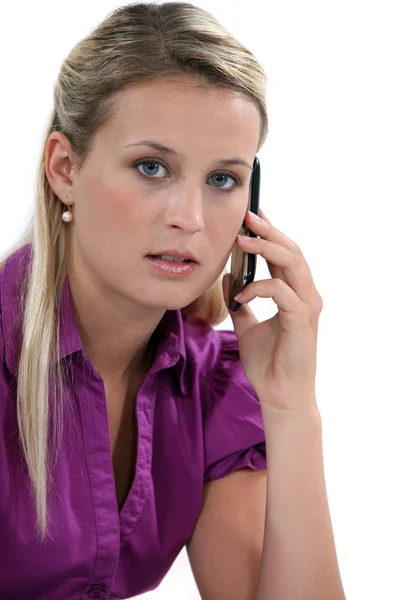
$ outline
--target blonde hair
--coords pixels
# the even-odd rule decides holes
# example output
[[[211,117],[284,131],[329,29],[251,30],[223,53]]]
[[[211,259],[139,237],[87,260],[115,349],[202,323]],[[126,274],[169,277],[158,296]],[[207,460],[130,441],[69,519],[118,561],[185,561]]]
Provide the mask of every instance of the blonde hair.
[[[17,411],[21,446],[28,468],[37,517],[36,530],[41,542],[48,533],[48,491],[54,484],[52,473],[57,457],[62,433],[64,380],[61,363],[51,358],[59,356],[59,315],[62,287],[67,271],[68,243],[68,225],[62,221],[63,204],[50,187],[45,170],[45,150],[47,139],[53,131],[60,131],[66,135],[79,161],[79,171],[91,150],[95,134],[112,118],[116,93],[128,87],[177,76],[183,76],[207,86],[227,88],[240,93],[255,103],[260,113],[260,137],[258,150],[264,143],[269,129],[265,100],[266,74],[256,58],[208,12],[186,2],[134,3],[114,10],[87,36],[77,43],[63,62],[53,90],[54,104],[44,136],[38,168],[34,207],[24,232],[15,244],[2,256],[0,270],[10,255],[26,244],[32,244],[32,254],[21,302],[22,343],[17,375]],[[226,270],[204,294],[182,310],[182,316],[200,319],[211,326],[219,324],[228,316],[221,285]],[[49,408],[53,409],[53,429],[57,451],[49,452]],[[50,379],[54,398],[58,383],[61,393],[57,406],[49,407]]]

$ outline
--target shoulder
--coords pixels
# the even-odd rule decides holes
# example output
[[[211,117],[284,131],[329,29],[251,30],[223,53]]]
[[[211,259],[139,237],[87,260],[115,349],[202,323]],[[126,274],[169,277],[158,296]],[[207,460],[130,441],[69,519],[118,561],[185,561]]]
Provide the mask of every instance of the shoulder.
[[[25,290],[26,276],[31,257],[31,244],[26,244],[18,249],[9,256],[0,272],[0,353],[2,364],[5,360],[13,373],[14,371],[14,361],[16,349],[20,345],[22,332],[22,323],[23,313],[22,300]]]
[[[0,270],[0,420],[2,431],[4,426],[4,419],[6,418],[9,394],[11,393],[9,386],[10,382],[8,366],[6,362],[7,358],[7,352],[6,343],[7,339],[5,334],[4,293],[4,268]]]
[[[3,289],[4,269],[5,271],[4,266],[0,271],[0,362],[1,366],[3,364],[4,356],[4,337],[3,328],[2,317],[3,311],[2,304],[3,306],[2,293]]]
[[[193,323],[185,323],[185,346],[188,360],[187,364],[193,383],[201,396],[204,460],[203,483],[221,478],[238,469],[247,467],[254,470],[266,469],[266,458],[265,435],[262,413],[259,398],[246,376],[242,367],[235,330],[215,329],[201,322]]]
[[[214,329],[210,326],[202,322],[189,322],[184,324],[185,330],[185,345],[187,361],[187,366],[194,365],[191,371],[192,377],[197,376],[200,390],[205,404],[213,403],[214,407],[225,399],[231,402],[248,397],[248,402],[255,404],[255,410],[259,409],[259,401],[255,391],[245,375],[242,367],[236,334],[234,330],[220,329]]]
[[[183,325],[184,329],[185,347],[188,360],[197,364],[199,370],[199,374],[204,377],[209,377],[217,370],[229,369],[237,365],[240,367],[240,359],[237,336],[233,330],[219,329],[215,329],[209,325],[199,320],[190,319],[184,321]]]

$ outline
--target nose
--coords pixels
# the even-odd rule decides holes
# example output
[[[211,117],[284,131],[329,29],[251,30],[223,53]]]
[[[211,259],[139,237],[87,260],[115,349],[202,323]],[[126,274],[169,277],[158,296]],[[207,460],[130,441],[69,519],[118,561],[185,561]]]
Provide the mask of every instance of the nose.
[[[204,228],[203,207],[203,198],[201,189],[188,182],[179,189],[176,189],[163,215],[163,224],[167,227],[179,228],[187,232],[192,233],[198,232]]]

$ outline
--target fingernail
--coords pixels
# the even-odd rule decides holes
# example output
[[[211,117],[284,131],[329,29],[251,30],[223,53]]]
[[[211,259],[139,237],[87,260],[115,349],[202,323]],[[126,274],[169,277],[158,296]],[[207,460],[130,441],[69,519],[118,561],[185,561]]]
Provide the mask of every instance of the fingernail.
[[[248,211],[252,217],[258,220],[261,220],[261,218],[256,214],[251,211]]]
[[[237,237],[240,242],[248,243],[252,243],[256,238],[245,235],[238,234]]]

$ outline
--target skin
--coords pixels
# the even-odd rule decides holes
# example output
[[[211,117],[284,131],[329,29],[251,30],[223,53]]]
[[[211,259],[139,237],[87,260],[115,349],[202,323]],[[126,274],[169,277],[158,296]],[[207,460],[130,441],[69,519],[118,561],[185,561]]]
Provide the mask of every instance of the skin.
[[[246,213],[251,170],[247,166],[217,164],[222,159],[240,157],[251,166],[258,147],[261,119],[254,103],[231,90],[200,86],[194,82],[179,78],[151,83],[119,92],[112,120],[96,135],[93,149],[79,174],[75,168],[75,158],[68,140],[61,132],[51,132],[46,145],[46,174],[53,190],[63,203],[68,205],[75,218],[62,226],[70,228],[71,252],[68,269],[74,314],[85,352],[102,379],[127,386],[131,378],[145,367],[150,338],[167,309],[179,309],[189,304],[204,293],[220,275],[226,264]],[[195,273],[184,278],[175,279],[159,274],[144,256],[173,247],[192,251],[200,263]],[[175,150],[180,154],[175,156],[144,146],[124,146],[143,140],[154,140]],[[138,159],[159,160],[163,163],[154,167],[150,165],[132,166]],[[229,177],[214,177],[219,174],[237,175],[242,186]]]

